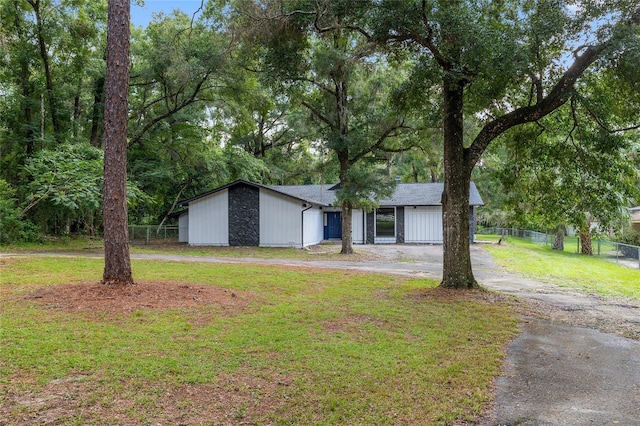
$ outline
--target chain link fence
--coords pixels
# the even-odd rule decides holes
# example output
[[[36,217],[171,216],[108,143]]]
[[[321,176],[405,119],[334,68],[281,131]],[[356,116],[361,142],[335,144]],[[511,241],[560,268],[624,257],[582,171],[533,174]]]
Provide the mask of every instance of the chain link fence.
[[[640,268],[640,246],[637,246],[615,242],[605,238],[592,238],[592,245],[595,255],[606,260],[615,261],[620,264],[631,267]],[[477,235],[499,235],[506,239],[510,237],[518,237],[532,242],[537,244],[548,245],[552,245],[555,239],[555,234],[544,233],[530,230],[526,230],[515,228],[506,228],[494,227],[492,228],[485,228],[478,230]],[[565,250],[571,250],[570,246],[575,246],[575,252],[579,254],[581,250],[580,243],[580,238],[574,237],[565,237]]]
[[[178,226],[173,226],[143,225],[129,225],[129,243],[147,244],[170,243],[174,243],[178,242]]]

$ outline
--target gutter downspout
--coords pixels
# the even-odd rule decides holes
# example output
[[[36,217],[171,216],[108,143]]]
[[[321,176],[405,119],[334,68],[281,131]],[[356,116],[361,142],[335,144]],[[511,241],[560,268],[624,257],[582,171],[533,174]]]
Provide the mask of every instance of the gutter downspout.
[[[304,213],[314,207],[312,203],[310,206],[306,208],[301,211],[301,249],[305,248],[304,247]],[[304,207],[306,206],[306,202],[303,206]]]

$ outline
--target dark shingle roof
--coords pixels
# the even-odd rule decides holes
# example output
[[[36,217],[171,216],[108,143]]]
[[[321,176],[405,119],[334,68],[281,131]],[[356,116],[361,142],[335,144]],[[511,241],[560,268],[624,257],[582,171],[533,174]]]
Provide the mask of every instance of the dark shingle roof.
[[[441,197],[444,187],[444,183],[400,183],[397,186],[391,198],[380,200],[379,204],[385,206],[396,206],[411,205],[420,206],[441,205]],[[304,185],[282,186],[270,186],[274,190],[283,193],[318,204],[331,205],[335,203],[335,190],[330,190],[335,185]],[[470,205],[480,206],[484,204],[475,184],[471,181],[470,196]]]
[[[309,201],[316,204],[327,205],[332,205],[335,201],[335,190],[330,190],[334,185],[332,184],[325,185],[278,185],[270,186],[271,189],[291,196]]]
[[[263,188],[296,198],[302,201],[326,206],[333,205],[336,200],[336,185],[332,184],[314,185],[295,185],[287,186],[283,185],[267,186],[242,180],[238,180],[231,183],[182,201],[177,204],[181,206],[186,206],[191,202],[239,184]],[[379,203],[382,206],[434,206],[441,205],[441,197],[444,187],[444,183],[399,183],[390,199],[381,199]],[[474,183],[471,181],[470,196],[470,205],[475,206],[485,205]]]

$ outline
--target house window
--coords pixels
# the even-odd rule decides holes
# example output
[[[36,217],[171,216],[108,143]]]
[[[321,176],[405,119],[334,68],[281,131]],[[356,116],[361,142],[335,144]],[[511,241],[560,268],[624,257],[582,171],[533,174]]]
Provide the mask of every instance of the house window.
[[[376,210],[376,237],[395,237],[395,208],[380,208]]]

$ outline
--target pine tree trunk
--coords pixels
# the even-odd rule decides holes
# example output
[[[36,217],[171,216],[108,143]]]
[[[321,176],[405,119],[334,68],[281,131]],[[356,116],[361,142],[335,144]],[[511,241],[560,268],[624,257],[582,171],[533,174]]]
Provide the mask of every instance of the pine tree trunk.
[[[443,276],[442,287],[457,288],[477,288],[478,284],[473,276],[469,243],[469,197],[471,168],[463,144],[463,101],[464,83],[453,76],[449,77],[445,75],[444,84],[444,111],[445,115],[444,124],[444,191],[442,196],[443,218]]]
[[[554,242],[552,248],[554,250],[560,251],[564,251],[564,245],[565,229],[564,225],[559,225],[556,229],[555,237]]]
[[[129,0],[108,0],[107,65],[105,83],[104,140],[104,222],[105,268],[102,282],[106,284],[128,285],[133,283],[128,242],[128,229],[126,187],[128,98],[129,68],[130,7]]]

